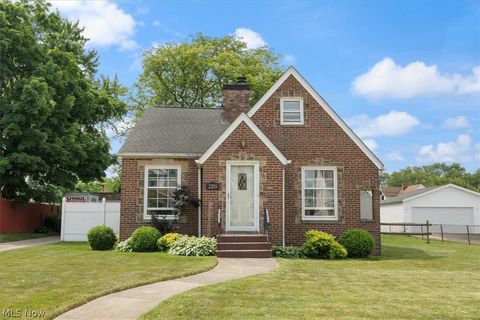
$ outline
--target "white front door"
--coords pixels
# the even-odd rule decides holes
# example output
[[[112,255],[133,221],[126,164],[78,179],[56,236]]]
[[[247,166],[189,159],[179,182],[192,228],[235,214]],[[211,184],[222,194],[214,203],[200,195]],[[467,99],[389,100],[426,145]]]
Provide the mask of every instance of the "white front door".
[[[259,193],[259,169],[258,162],[244,161],[227,161],[227,172],[226,181],[227,188],[226,211],[227,215],[226,228],[227,231],[258,231],[259,221],[258,213]]]

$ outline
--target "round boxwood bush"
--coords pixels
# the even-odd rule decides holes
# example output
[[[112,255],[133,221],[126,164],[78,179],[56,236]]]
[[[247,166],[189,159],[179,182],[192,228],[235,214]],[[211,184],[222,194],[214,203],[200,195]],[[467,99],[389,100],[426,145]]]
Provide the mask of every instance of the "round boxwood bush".
[[[113,229],[107,226],[96,226],[89,230],[87,235],[90,246],[93,250],[111,250],[113,247],[117,239]]]
[[[133,252],[152,252],[157,250],[157,241],[160,237],[160,232],[156,228],[152,227],[143,226],[136,229],[133,233],[131,237],[131,241],[130,241]]]
[[[334,259],[343,258],[347,256],[347,252],[345,248],[340,244],[336,241],[334,236],[328,233],[320,231],[314,230],[310,230],[305,233],[305,241],[302,250],[304,255],[310,258],[319,259]]]
[[[178,233],[167,233],[158,239],[157,244],[157,246],[159,251],[168,251],[174,242],[183,236],[182,234]]]
[[[348,253],[348,257],[355,258],[365,258],[369,256],[373,251],[375,242],[373,238],[369,232],[363,229],[355,228],[344,231],[338,240],[338,242],[346,248]]]

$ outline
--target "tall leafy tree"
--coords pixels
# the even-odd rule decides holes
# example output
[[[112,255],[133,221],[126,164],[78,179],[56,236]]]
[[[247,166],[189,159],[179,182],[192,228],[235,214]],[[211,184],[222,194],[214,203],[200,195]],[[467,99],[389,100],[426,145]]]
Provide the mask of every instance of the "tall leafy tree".
[[[264,47],[253,49],[247,49],[246,44],[231,36],[218,38],[197,34],[187,41],[176,43],[169,43],[147,50],[144,55],[143,72],[136,84],[137,93],[134,99],[140,112],[147,106],[159,105],[164,106],[199,107],[211,107],[221,104],[222,86],[240,76],[246,76],[252,91],[250,104],[252,105],[266,92],[282,73],[278,55],[274,54],[270,48]]]
[[[75,185],[75,191],[82,192],[121,192],[121,180],[120,182],[121,169],[120,165],[116,164],[111,166],[111,171],[112,175],[109,177],[105,177],[99,180],[92,181],[88,182],[84,182],[80,181]]]
[[[468,172],[458,163],[447,164],[443,163],[435,163],[435,164],[417,167],[408,167],[392,173],[385,175],[385,181],[388,186],[398,186],[416,184],[422,184],[428,187],[442,185],[444,184],[453,183],[463,187],[478,191],[480,191],[480,169],[473,173]]]
[[[32,199],[51,202],[62,188],[72,189],[78,180],[89,181],[102,177],[112,160],[109,151],[110,144],[104,130],[107,125],[120,119],[125,114],[126,104],[121,100],[127,91],[115,79],[97,78],[97,52],[85,49],[86,39],[77,23],[72,23],[64,19],[56,12],[51,12],[47,3],[41,0],[12,2],[0,0],[0,191],[2,197],[22,201]]]

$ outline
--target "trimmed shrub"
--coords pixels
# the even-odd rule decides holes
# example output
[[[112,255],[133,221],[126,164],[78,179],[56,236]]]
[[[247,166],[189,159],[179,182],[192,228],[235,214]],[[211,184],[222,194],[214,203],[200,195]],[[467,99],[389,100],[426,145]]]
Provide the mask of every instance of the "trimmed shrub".
[[[183,236],[175,241],[174,241],[168,252],[168,253],[172,255],[185,256],[206,256],[215,255],[217,242],[215,238],[201,237],[200,238],[193,236]]]
[[[157,251],[157,241],[160,236],[160,232],[156,228],[147,226],[143,226],[136,229],[132,234],[130,243],[134,252],[150,252]]]
[[[151,214],[151,222],[154,227],[162,234],[173,233],[174,231],[179,229],[178,216],[176,214],[174,219],[166,219],[166,216],[161,216],[153,214],[152,216]]]
[[[172,245],[175,241],[183,236],[182,234],[178,233],[168,233],[158,239],[157,244],[158,250],[163,251],[168,251]]]
[[[347,256],[347,252],[345,248],[336,241],[334,236],[330,234],[323,232],[314,230],[310,230],[305,233],[305,241],[303,247],[303,252],[306,256],[310,258],[321,259],[328,259],[343,258]]]
[[[89,230],[87,235],[90,246],[93,250],[111,250],[114,246],[115,242],[118,240],[112,228],[105,226],[96,226]]]
[[[61,229],[61,216],[58,214],[56,214],[52,216],[47,216],[43,218],[42,224],[36,227],[35,230],[36,233],[47,233],[49,232],[60,233]]]
[[[278,246],[272,246],[272,252],[273,256],[277,257],[286,258],[305,258],[305,256],[303,252],[302,251],[302,247],[294,246],[284,246],[286,247]]]
[[[46,228],[52,232],[59,233],[61,232],[61,215],[57,214],[54,215],[45,217],[43,223]]]
[[[132,252],[133,250],[131,242],[131,237],[123,241],[118,243],[115,248],[114,251],[121,252]]]
[[[347,230],[339,237],[338,242],[345,247],[348,253],[348,257],[355,258],[365,258],[369,256],[373,251],[375,243],[373,238],[369,232],[363,229],[357,228]]]

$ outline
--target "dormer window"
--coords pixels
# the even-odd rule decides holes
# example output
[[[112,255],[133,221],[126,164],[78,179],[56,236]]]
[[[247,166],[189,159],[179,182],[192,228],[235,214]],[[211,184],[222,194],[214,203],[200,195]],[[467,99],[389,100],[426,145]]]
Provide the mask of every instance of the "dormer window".
[[[280,99],[281,119],[281,125],[303,125],[304,123],[303,98],[299,97],[285,97]]]

